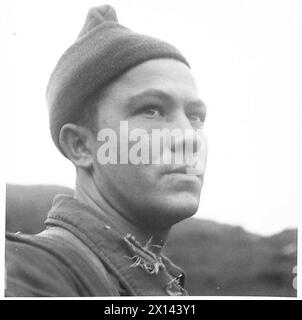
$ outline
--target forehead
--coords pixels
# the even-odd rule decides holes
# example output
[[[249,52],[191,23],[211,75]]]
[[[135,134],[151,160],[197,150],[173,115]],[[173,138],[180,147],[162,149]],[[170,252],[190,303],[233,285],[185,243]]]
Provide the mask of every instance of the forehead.
[[[129,70],[115,81],[108,87],[106,96],[111,98],[110,100],[115,99],[120,102],[128,99],[145,91],[149,90],[150,92],[158,90],[166,93],[176,99],[184,99],[195,100],[199,98],[197,87],[190,69],[184,64],[178,61],[170,59],[154,59],[143,63]]]

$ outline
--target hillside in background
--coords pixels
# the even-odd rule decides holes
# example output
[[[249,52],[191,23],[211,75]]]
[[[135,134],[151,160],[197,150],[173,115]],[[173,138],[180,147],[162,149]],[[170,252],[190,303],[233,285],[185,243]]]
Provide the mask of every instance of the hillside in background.
[[[287,230],[269,237],[264,237],[247,232],[240,227],[232,226],[202,219],[190,218],[174,226],[170,234],[169,239],[164,251],[171,260],[184,269],[187,277],[186,286],[189,291],[190,295],[240,295],[283,296],[296,296],[296,291],[293,287],[293,280],[295,276],[293,269],[297,263],[297,230]],[[73,193],[70,189],[58,186],[31,186],[7,185],[6,206],[6,230],[13,232],[36,233],[44,228],[44,222],[54,196],[59,193]]]
[[[241,228],[220,224],[210,221],[192,218],[175,225],[164,251],[173,261],[184,269],[187,275],[187,284],[191,295],[246,295],[269,296],[295,296],[296,292],[292,285],[294,277],[293,270],[297,263],[297,230],[287,230],[270,237],[263,237],[246,232]]]
[[[53,198],[57,194],[71,194],[72,190],[66,187],[47,185],[37,185],[29,186],[8,184],[6,187],[6,230],[11,232],[38,233],[44,229],[44,220],[46,219],[47,213],[51,207]]]

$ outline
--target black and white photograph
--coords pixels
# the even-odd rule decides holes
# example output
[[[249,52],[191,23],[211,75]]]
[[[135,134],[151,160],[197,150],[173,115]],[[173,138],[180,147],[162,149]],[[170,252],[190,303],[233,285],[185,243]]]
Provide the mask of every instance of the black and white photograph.
[[[298,230],[302,207],[302,0],[296,0],[209,0],[193,1],[99,0],[23,1],[8,1],[1,15],[6,23],[7,56],[5,60],[5,87],[7,117],[3,118],[6,143],[1,222],[3,258],[2,299],[69,298],[168,297],[185,301],[188,296],[203,299],[299,298],[298,281]],[[195,314],[194,306],[187,305],[180,314]],[[107,314],[119,312],[112,307]],[[133,308],[132,318],[140,312]]]

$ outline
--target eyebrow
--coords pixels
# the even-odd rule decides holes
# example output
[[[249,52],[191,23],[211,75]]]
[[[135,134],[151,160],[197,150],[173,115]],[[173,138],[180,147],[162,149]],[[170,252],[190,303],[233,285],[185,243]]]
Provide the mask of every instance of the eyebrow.
[[[160,99],[168,101],[169,103],[173,103],[174,100],[172,96],[164,91],[157,89],[149,89],[144,91],[129,98],[127,102],[127,105],[130,109],[132,104],[134,104],[142,99],[147,97],[154,96]],[[185,104],[187,105],[194,108],[200,108],[206,111],[206,105],[201,99],[197,99],[197,100],[190,101]]]

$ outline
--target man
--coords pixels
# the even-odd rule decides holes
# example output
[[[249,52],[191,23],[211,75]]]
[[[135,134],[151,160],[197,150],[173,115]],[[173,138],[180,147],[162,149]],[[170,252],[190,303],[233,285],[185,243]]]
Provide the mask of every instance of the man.
[[[206,144],[202,129],[205,117],[205,107],[200,98],[187,61],[176,48],[160,40],[136,33],[118,24],[114,9],[108,5],[89,10],[85,24],[77,40],[61,57],[50,79],[47,90],[51,134],[56,146],[76,167],[76,185],[74,196],[59,195],[55,199],[46,221],[46,229],[38,235],[8,234],[6,244],[6,296],[55,296],[186,295],[183,271],[161,253],[172,225],[193,215],[198,207],[206,156]],[[172,132],[191,132],[191,135],[175,134],[169,143],[162,143],[158,152],[154,152],[156,137],[151,135],[157,130],[167,130],[166,138]],[[179,153],[191,144],[191,155],[183,164],[159,160]],[[134,132],[140,132],[141,145],[130,138]],[[147,159],[152,151],[152,161],[136,161],[148,153]],[[106,143],[104,136],[112,138],[106,150]],[[107,150],[110,155],[107,163],[103,162]]]

